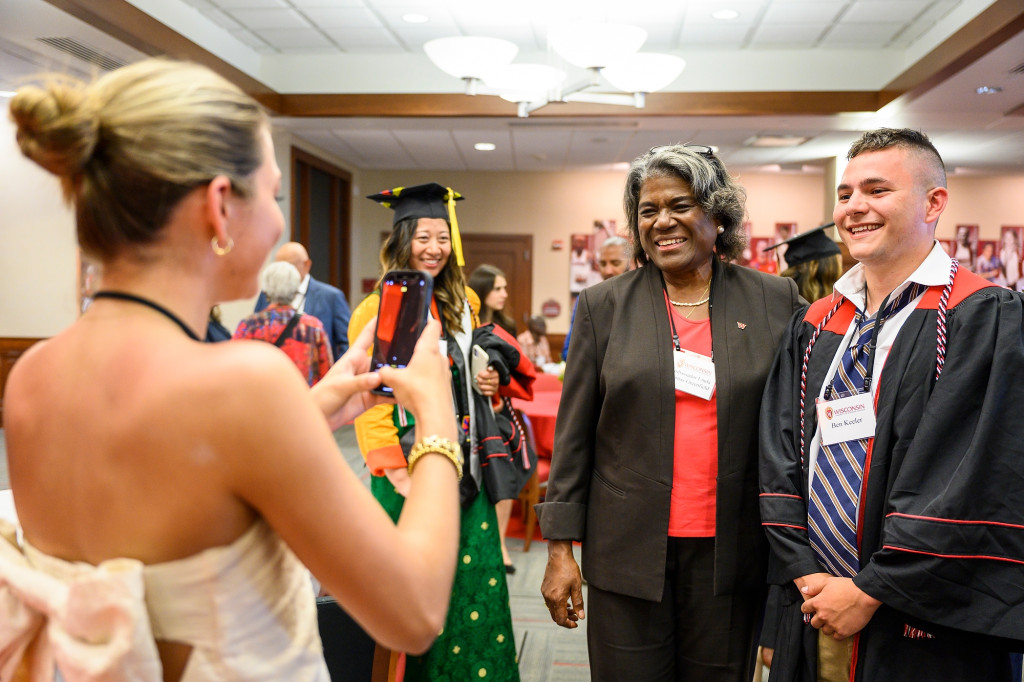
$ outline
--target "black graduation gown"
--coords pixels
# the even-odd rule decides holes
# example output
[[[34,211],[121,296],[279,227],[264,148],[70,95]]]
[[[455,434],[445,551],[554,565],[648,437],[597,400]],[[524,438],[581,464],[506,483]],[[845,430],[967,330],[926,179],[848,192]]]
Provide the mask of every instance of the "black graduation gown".
[[[946,359],[941,377],[935,382],[937,301],[943,287],[930,287],[899,333],[879,379],[876,401],[876,435],[866,461],[859,540],[861,570],[853,582],[883,604],[857,638],[853,666],[855,680],[1010,680],[1008,651],[1024,649],[1024,306],[1020,296],[960,270],[949,301]],[[826,298],[794,317],[780,347],[766,387],[761,415],[760,511],[772,551],[768,581],[781,587],[772,681],[815,680],[817,631],[802,622],[801,597],[792,579],[821,571],[807,537],[807,452],[800,454],[799,374],[809,338],[836,301]],[[854,314],[854,306],[846,300],[817,338],[807,370],[805,440],[808,451],[816,428],[814,401]]]

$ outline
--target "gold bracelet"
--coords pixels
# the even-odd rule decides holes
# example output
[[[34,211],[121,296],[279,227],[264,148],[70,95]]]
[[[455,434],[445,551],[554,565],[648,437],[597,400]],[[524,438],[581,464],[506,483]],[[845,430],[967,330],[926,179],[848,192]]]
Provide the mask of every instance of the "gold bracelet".
[[[408,470],[411,476],[415,464],[422,455],[429,454],[438,454],[446,457],[455,465],[458,481],[462,479],[464,459],[460,445],[450,440],[435,435],[431,435],[415,443],[410,452],[408,459]]]

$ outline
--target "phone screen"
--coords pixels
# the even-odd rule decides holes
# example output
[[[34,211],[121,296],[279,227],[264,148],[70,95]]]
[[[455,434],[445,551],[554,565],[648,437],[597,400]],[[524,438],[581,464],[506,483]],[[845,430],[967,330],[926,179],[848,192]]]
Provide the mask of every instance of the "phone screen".
[[[370,369],[375,370],[385,366],[404,368],[411,359],[417,341],[426,323],[432,294],[432,278],[428,273],[417,271],[388,271],[382,282],[381,296]],[[382,385],[374,391],[389,396],[393,390],[389,387]]]

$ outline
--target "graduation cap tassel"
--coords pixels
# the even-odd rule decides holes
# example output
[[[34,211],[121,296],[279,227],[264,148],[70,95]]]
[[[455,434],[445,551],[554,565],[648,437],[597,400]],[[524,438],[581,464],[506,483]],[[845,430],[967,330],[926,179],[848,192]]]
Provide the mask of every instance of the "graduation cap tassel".
[[[447,187],[447,204],[451,227],[451,240],[456,258],[456,262],[459,267],[464,267],[465,263],[463,253],[461,237],[455,211],[456,193],[449,187]]]

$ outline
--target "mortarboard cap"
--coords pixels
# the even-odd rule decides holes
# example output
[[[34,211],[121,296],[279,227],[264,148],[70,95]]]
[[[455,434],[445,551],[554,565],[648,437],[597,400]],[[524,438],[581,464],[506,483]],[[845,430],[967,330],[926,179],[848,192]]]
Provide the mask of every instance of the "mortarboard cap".
[[[834,223],[830,222],[769,246],[762,250],[766,252],[783,245],[787,245],[784,257],[787,265],[791,267],[810,261],[842,253],[835,241],[825,233],[826,229],[833,227]]]
[[[451,226],[452,245],[457,264],[461,267],[465,265],[462,250],[461,238],[455,212],[455,202],[464,198],[457,192],[436,182],[421,185],[389,189],[366,197],[394,211],[393,225],[408,218],[438,218],[447,220]]]

